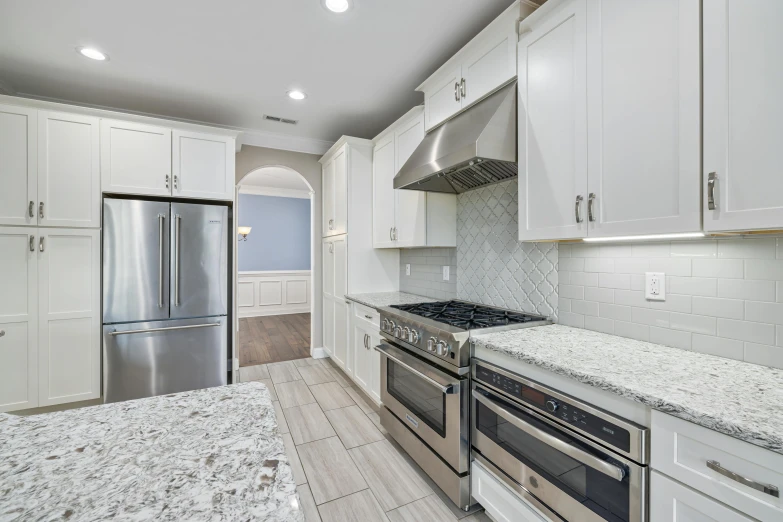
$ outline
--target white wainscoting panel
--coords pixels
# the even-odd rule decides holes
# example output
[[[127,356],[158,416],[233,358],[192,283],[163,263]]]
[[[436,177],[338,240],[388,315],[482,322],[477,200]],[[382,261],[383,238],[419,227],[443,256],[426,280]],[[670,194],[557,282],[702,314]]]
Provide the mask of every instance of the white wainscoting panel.
[[[240,271],[238,275],[237,304],[239,317],[247,317],[304,313],[310,312],[311,305],[310,300],[311,270],[301,271]]]

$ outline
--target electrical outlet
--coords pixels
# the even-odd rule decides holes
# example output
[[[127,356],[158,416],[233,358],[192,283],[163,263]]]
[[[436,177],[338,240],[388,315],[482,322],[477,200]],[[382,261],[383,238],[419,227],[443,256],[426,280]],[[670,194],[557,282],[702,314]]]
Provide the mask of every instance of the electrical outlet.
[[[655,272],[645,272],[645,296],[647,300],[665,301],[665,273]]]
[[[443,280],[445,281],[449,281],[450,277],[450,267],[448,266],[443,266]]]
[[[406,264],[405,267],[405,272],[406,276],[410,276],[411,274],[411,266],[410,264]]]

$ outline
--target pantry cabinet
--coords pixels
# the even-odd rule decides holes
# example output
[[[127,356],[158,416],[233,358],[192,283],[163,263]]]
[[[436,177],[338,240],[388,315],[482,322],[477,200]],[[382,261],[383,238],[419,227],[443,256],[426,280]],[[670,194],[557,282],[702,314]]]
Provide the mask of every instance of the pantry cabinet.
[[[348,360],[348,314],[345,296],[347,292],[348,265],[347,250],[347,235],[341,235],[331,238],[324,239],[322,246],[323,264],[322,262],[323,276],[324,323],[323,327],[324,347],[331,357],[343,368],[349,367]]]
[[[373,159],[373,248],[456,247],[456,195],[431,193],[413,190],[393,189],[393,179],[424,138],[423,106],[413,108],[374,140]]]
[[[347,224],[347,201],[348,193],[346,168],[347,164],[348,146],[344,145],[333,154],[323,165],[323,199],[324,237],[346,234]]]
[[[160,196],[171,196],[172,152],[172,129],[156,126],[115,120],[101,120],[101,164],[102,188],[104,192]]]
[[[702,184],[705,232],[783,229],[783,176],[780,169],[783,164],[783,97],[783,76],[778,65],[783,61],[783,34],[780,30],[783,20],[783,3],[772,0],[703,0],[703,22],[704,160]]]
[[[37,111],[29,108],[6,105],[0,105],[0,164],[0,225],[37,225]]]
[[[576,1],[564,3],[522,35],[519,44],[519,162],[520,240],[545,240],[693,232],[701,230],[700,185],[700,83],[699,0],[670,0],[659,2],[626,2],[622,0]]]
[[[234,139],[226,136],[212,135],[196,132],[174,130],[172,133],[173,149],[172,159],[173,163],[172,195],[176,197],[225,200],[233,200],[235,183],[235,160]]]

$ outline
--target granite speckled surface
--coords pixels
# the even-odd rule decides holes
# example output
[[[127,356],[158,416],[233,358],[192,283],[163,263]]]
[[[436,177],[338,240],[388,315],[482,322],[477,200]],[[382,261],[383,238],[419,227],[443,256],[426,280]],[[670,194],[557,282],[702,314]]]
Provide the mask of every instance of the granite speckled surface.
[[[345,297],[348,299],[373,308],[380,308],[395,305],[421,303],[437,301],[438,299],[401,292],[384,292],[380,293],[347,294]]]
[[[234,385],[27,417],[0,414],[0,520],[75,520],[245,521],[249,520],[302,522],[304,517],[268,390],[263,383],[249,382]]]
[[[592,386],[612,392],[660,411],[779,453],[783,453],[783,370],[738,361],[561,325],[551,325],[475,336],[471,339],[478,345]]]

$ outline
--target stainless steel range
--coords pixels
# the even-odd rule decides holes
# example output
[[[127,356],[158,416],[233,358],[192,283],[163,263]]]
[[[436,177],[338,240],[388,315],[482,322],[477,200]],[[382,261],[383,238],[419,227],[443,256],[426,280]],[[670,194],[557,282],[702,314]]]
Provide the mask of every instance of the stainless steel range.
[[[483,333],[550,324],[547,318],[504,309],[453,300],[380,308],[382,343],[375,348],[381,353],[381,396],[384,407],[381,412],[382,424],[399,443],[457,505],[466,510],[470,508],[470,416],[470,335],[479,331]]]

